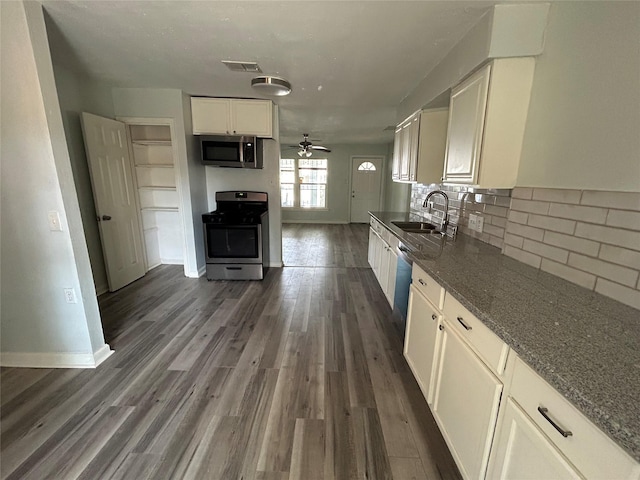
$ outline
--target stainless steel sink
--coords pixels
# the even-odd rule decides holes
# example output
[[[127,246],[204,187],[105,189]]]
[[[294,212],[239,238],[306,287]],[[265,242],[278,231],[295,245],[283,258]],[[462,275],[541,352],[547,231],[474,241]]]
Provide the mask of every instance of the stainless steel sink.
[[[433,224],[425,222],[390,222],[402,230],[409,233],[416,233],[427,234],[442,233],[437,228],[437,226]]]

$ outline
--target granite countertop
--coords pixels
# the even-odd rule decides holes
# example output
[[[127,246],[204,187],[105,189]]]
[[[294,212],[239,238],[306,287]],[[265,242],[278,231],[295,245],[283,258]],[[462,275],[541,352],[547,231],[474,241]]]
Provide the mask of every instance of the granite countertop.
[[[465,235],[458,235],[455,241],[440,235],[407,234],[394,225],[392,221],[420,221],[411,214],[396,212],[369,212],[397,236],[411,251],[410,255],[416,263],[511,347],[521,358],[561,393],[588,418],[640,463],[640,311],[609,298],[534,268],[501,254],[499,249]]]

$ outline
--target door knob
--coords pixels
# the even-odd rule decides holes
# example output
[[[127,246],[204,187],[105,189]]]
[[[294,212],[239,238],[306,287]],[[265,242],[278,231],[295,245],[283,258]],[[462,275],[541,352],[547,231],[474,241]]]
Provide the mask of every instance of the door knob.
[[[112,217],[108,215],[103,215],[102,218],[102,220],[106,221],[111,220]]]

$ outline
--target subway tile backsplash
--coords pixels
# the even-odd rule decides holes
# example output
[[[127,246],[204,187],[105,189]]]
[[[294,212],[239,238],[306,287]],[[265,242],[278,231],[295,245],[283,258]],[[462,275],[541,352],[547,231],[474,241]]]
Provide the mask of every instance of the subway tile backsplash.
[[[449,214],[450,226],[457,226],[460,232],[469,235],[499,248],[503,248],[505,231],[511,198],[511,189],[479,189],[471,187],[457,186],[447,186],[414,184],[412,188],[410,208],[412,213],[423,217],[428,220],[441,221],[444,214],[444,201],[441,196],[435,196],[430,199],[434,202],[430,213],[423,205],[424,198],[430,190],[441,189],[449,196]],[[478,214],[484,218],[484,226],[482,234],[468,228],[469,214]],[[428,215],[433,215],[433,219]]]
[[[506,247],[503,253],[519,260],[525,258],[530,265],[539,262],[541,269],[634,307],[640,309],[640,194],[636,193],[516,187],[513,191],[507,226]]]
[[[640,310],[640,193],[520,187],[514,189],[482,190],[471,187],[414,184],[412,188],[410,211],[428,220],[440,221],[444,214],[444,200],[439,196],[431,197],[434,202],[430,212],[422,206],[428,191],[440,188],[449,196],[450,226],[457,226],[459,231],[502,249],[503,254],[634,307]],[[485,218],[483,232],[479,233],[468,229],[469,216],[472,212]]]

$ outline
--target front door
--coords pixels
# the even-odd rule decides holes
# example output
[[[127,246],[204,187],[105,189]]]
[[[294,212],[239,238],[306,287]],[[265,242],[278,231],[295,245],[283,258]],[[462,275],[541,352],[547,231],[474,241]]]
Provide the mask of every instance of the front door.
[[[87,113],[82,113],[82,126],[96,210],[110,291],[115,291],[145,275],[145,265],[131,167],[124,123]]]
[[[380,209],[382,167],[383,163],[383,157],[370,157],[358,156],[352,158],[352,192],[350,222],[355,223],[369,223],[369,218],[368,211],[374,211]]]

